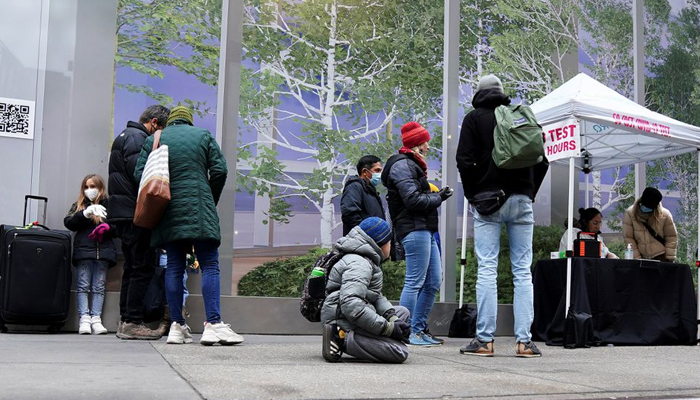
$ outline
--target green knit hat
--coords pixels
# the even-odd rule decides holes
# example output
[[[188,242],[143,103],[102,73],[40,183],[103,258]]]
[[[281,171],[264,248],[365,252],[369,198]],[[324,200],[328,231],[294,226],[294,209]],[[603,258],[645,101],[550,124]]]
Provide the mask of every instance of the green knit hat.
[[[167,121],[166,126],[170,125],[176,120],[185,120],[189,125],[193,125],[193,117],[191,111],[187,107],[183,106],[177,106],[172,108]]]

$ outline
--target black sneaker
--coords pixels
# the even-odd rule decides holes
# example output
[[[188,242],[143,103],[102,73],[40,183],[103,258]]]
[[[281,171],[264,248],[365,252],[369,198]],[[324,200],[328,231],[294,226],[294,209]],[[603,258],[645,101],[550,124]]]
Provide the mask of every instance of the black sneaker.
[[[466,345],[460,348],[460,353],[462,354],[482,356],[486,357],[490,357],[494,356],[494,345],[493,341],[489,342],[481,342],[478,338],[474,338],[469,345]]]
[[[542,353],[541,352],[532,341],[526,343],[520,342],[516,342],[516,356],[519,357],[532,358],[537,357],[541,357]]]
[[[338,328],[337,324],[324,324],[323,329],[323,341],[322,354],[324,359],[329,362],[336,363],[341,361],[344,338],[344,332]]]

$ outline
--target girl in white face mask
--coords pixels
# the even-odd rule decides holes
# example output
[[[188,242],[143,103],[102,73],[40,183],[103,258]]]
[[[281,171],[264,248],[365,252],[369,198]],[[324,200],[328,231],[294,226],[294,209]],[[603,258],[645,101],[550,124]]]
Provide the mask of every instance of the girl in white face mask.
[[[102,307],[104,300],[104,294],[107,269],[116,264],[116,248],[112,239],[110,226],[106,223],[107,215],[108,198],[103,178],[95,174],[90,174],[83,179],[77,200],[71,207],[64,220],[64,226],[74,232],[72,261],[77,271],[77,306],[80,319],[79,334],[103,334],[108,332],[101,322]],[[91,293],[91,300],[92,308],[89,307],[88,293]]]

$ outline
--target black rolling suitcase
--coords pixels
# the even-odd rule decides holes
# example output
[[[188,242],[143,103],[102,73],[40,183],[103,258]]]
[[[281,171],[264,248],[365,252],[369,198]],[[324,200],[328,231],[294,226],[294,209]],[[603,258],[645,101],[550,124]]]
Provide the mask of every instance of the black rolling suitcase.
[[[15,325],[48,325],[48,331],[55,334],[64,324],[68,317],[70,298],[70,288],[72,281],[71,256],[71,236],[69,231],[50,230],[47,226],[36,223],[26,226],[27,203],[31,199],[44,201],[44,224],[46,217],[46,207],[48,198],[28,195],[25,198],[25,207],[24,226],[0,225],[0,300],[0,331],[7,332],[6,324]]]

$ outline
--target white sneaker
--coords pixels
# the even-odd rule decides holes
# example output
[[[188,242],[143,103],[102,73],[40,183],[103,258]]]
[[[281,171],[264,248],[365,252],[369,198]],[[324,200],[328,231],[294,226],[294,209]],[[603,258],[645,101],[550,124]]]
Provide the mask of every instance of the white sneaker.
[[[103,325],[100,316],[93,316],[91,319],[91,323],[92,333],[96,335],[102,334],[106,334],[108,332],[106,328]]]
[[[171,325],[166,343],[170,344],[174,344],[193,343],[193,337],[190,329],[188,325],[181,325],[174,321]]]
[[[78,333],[82,335],[83,334],[91,334],[91,317],[88,315],[81,315],[79,325],[79,329]]]
[[[231,329],[230,324],[226,324],[222,322],[215,324],[205,322],[204,327],[204,331],[201,339],[200,344],[209,346],[218,343],[225,345],[235,345],[243,342],[244,338],[240,335],[236,333]]]

